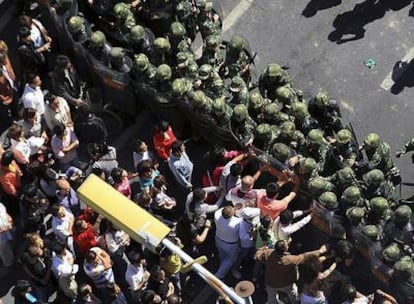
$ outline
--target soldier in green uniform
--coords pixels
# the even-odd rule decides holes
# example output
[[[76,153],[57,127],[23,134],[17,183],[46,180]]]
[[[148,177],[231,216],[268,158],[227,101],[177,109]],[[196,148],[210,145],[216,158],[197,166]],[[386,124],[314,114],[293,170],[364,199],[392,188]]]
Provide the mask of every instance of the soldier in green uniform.
[[[208,35],[204,41],[202,55],[199,60],[198,60],[200,64],[208,64],[214,67],[219,71],[224,61],[224,53],[225,47],[222,43],[220,35]]]
[[[341,169],[333,174],[324,178],[335,184],[337,188],[337,193],[342,196],[343,191],[347,188],[351,186],[358,186],[358,182],[355,175],[354,171],[349,167],[343,167],[345,168]]]
[[[156,88],[159,93],[170,94],[171,92],[171,88],[172,82],[171,77],[172,79],[172,71],[169,65],[165,64],[161,64],[161,65],[157,67],[155,78],[157,82],[156,83]]]
[[[398,195],[395,188],[392,183],[388,180],[386,180],[384,174],[381,170],[377,169],[373,169],[364,174],[363,179],[364,183],[361,187],[362,189],[363,195],[366,199],[370,199],[374,197],[379,196],[385,197],[389,202],[390,200],[391,207],[395,206],[398,202]]]
[[[249,68],[250,63],[249,60],[249,55],[246,50],[246,40],[242,36],[238,35],[234,35],[228,43],[227,42],[225,60],[220,71],[220,75],[224,78],[232,78],[235,76],[241,76],[247,83],[250,81]]]
[[[335,185],[319,176],[315,176],[309,180],[308,185],[307,185],[310,192],[314,197],[318,197],[323,193],[327,191],[335,192]]]
[[[328,144],[323,135],[322,131],[319,129],[311,129],[306,137],[306,145],[299,147],[298,151],[301,155],[314,158],[318,162],[318,166],[317,170],[319,174],[323,173],[325,169],[325,165],[327,157],[328,148],[329,148]]]
[[[377,226],[373,225],[365,225],[362,229],[362,235],[366,237],[367,243],[366,243],[368,247],[367,246],[368,252],[369,254],[374,257],[380,257],[382,253],[382,246],[380,240],[379,241],[380,235],[380,231]]]
[[[192,40],[190,41],[194,41],[196,34],[196,30],[197,26],[196,21],[196,11],[193,7],[191,1],[187,0],[180,0],[177,4],[175,8],[176,16],[179,22],[180,22],[185,26],[187,35]]]
[[[328,192],[330,191],[322,193],[317,200],[326,208],[330,211],[337,211],[339,204],[337,197],[337,195],[333,192]]]
[[[92,33],[88,46],[88,50],[91,55],[96,59],[100,61],[107,66],[109,66],[109,62],[110,60],[109,55],[111,51],[111,46],[108,44],[104,33],[100,31],[96,31]]]
[[[290,117],[285,113],[281,112],[277,104],[273,103],[268,99],[263,99],[265,104],[263,111],[263,122],[268,123],[272,125],[279,126],[283,123],[289,121],[291,121]]]
[[[214,81],[220,78],[221,79],[219,75],[214,70],[212,66],[207,64],[205,64],[200,67],[199,72],[199,79],[200,81],[199,88],[203,90],[206,94],[208,96],[211,98],[215,98],[219,97],[214,94],[215,89],[214,88]]]
[[[217,77],[218,78],[215,78],[212,84],[212,89],[211,87],[214,96],[221,97],[225,98],[226,101],[230,96],[230,93],[228,87],[221,78]]]
[[[273,144],[274,136],[271,126],[268,124],[264,123],[256,126],[254,134],[254,138],[253,145],[257,148],[265,152],[269,153],[271,148]]]
[[[152,86],[155,85],[155,81],[156,67],[150,63],[148,57],[144,54],[143,53],[135,55],[133,66],[133,77],[135,81],[136,82],[144,85],[148,85]]]
[[[400,156],[404,155],[409,152],[414,151],[414,138],[412,138],[412,139],[404,144],[401,148],[402,149],[397,150],[395,154],[397,158],[402,157]],[[414,164],[414,154],[412,154],[412,161]]]
[[[286,168],[290,168],[289,161],[290,158],[294,156],[294,151],[285,144],[280,142],[276,142],[273,146],[272,148],[271,155],[276,159],[282,163]]]
[[[357,207],[352,207],[346,210],[346,216],[351,224],[352,225],[355,227],[361,227],[361,225],[365,225],[365,221],[364,220],[366,212],[365,208],[356,206]]]
[[[162,64],[174,65],[174,61],[172,57],[171,49],[171,45],[168,39],[167,39],[163,37],[159,37],[154,40],[154,45],[155,53],[154,58],[151,59],[151,61],[154,65],[158,66]]]
[[[259,82],[259,89],[262,96],[269,99],[273,101],[276,99],[276,91],[278,87],[289,85],[291,84],[291,80],[287,72],[283,69],[276,63],[272,63],[267,66],[264,72],[260,75]]]
[[[391,243],[391,244],[384,248],[384,250],[382,252],[382,260],[386,266],[387,265],[390,268],[392,268],[397,261],[401,258],[403,253],[402,252],[399,247],[397,243]]]
[[[377,169],[381,170],[384,174],[386,179],[389,179],[394,185],[398,185],[401,181],[400,173],[397,167],[395,166],[391,157],[391,148],[388,143],[383,142],[379,135],[375,133],[370,133],[365,137],[363,147],[365,151],[368,161],[368,165],[370,169]]]
[[[293,122],[288,120],[288,121],[283,122],[280,126],[279,131],[276,138],[276,141],[281,142],[287,145],[291,148],[296,150],[300,150],[304,148],[305,144],[305,137],[300,131],[296,130],[295,125]]]
[[[255,91],[250,93],[249,104],[248,108],[249,114],[256,123],[261,124],[259,123],[264,123],[264,114],[265,102],[263,98],[260,93],[261,92]]]
[[[358,186],[348,186],[343,192],[341,198],[341,205],[343,205],[343,208],[346,209],[356,206],[361,207],[366,207],[366,202],[362,195],[361,191]]]
[[[198,80],[198,73],[195,76],[194,72],[193,72],[195,68],[198,71],[198,67],[197,63],[193,60],[193,58],[192,54],[185,52],[178,52],[176,55],[176,60],[177,64],[175,69],[174,70],[174,74],[175,78],[179,78],[181,77],[186,78],[194,82]]]
[[[401,205],[395,210],[394,215],[394,219],[385,225],[384,230],[384,244],[387,244],[391,242],[396,242],[404,248],[404,246],[412,246],[413,242],[412,233],[410,230],[410,225],[412,221],[412,212],[411,208],[407,205]]]
[[[385,223],[385,220],[386,210],[389,209],[389,205],[387,200],[385,198],[381,197],[374,197],[369,201],[370,211],[367,218],[367,222],[370,224],[378,225],[382,228]]]
[[[315,119],[309,114],[306,103],[296,101],[292,103],[289,112],[294,118],[296,129],[300,130],[305,136],[309,133],[310,130],[319,128],[319,124],[316,119]]]
[[[230,129],[241,146],[244,147],[251,145],[254,139],[254,135],[253,131],[256,126],[256,124],[253,120],[248,114],[248,110],[246,106],[242,104],[239,104],[234,107],[232,117],[230,121]]]
[[[68,21],[68,27],[74,41],[81,43],[83,43],[87,42],[90,38],[92,33],[89,25],[85,18],[78,16],[72,16]]]
[[[140,25],[134,25],[131,29],[128,35],[128,44],[131,51],[135,54],[143,53],[148,56],[151,60],[155,56],[154,41],[154,36],[152,32],[148,29]]]
[[[390,285],[392,294],[396,299],[397,303],[402,304],[408,304],[414,302],[414,264],[411,256],[403,256],[400,260],[396,262],[393,268],[393,272],[390,281]]]
[[[196,0],[196,6],[198,9],[198,14],[196,19],[197,21],[198,28],[200,32],[203,39],[206,39],[210,35],[221,35],[221,23],[219,15],[213,11],[213,3],[208,0]]]
[[[214,143],[215,137],[213,133],[214,131],[214,127],[215,123],[212,117],[213,100],[206,95],[203,90],[196,90],[191,96],[193,104],[195,115],[192,119],[196,119],[200,127],[200,135],[206,140],[211,143]]]
[[[295,94],[295,92],[290,86],[286,85],[284,86],[280,86],[275,89],[275,97],[274,101],[276,102],[276,101],[280,103],[282,105],[281,110],[281,111],[286,113],[292,115],[292,105],[295,103],[300,103],[300,102]]]
[[[306,183],[311,179],[318,176],[316,171],[317,165],[316,161],[313,158],[309,157],[300,157],[298,162],[295,166],[295,173],[300,176],[302,180]]]
[[[114,70],[121,73],[128,73],[131,71],[133,63],[130,57],[126,56],[124,49],[119,47],[113,47],[109,55],[110,59],[110,67]]]
[[[212,116],[217,126],[221,128],[227,128],[230,122],[232,115],[233,109],[226,103],[225,98],[221,97],[214,99],[213,107]]]
[[[184,41],[188,41],[186,42],[191,45],[191,40],[188,38],[185,27],[182,23],[176,21],[172,23],[170,27],[169,40],[171,44],[172,50],[174,54],[184,50],[179,49],[179,45],[180,46],[184,45],[180,42]]]
[[[116,4],[115,4],[113,8],[114,13],[119,23],[119,28],[121,32],[123,35],[127,35],[136,24],[136,21],[134,15],[131,10],[129,5],[125,3],[121,2]]]
[[[248,108],[249,100],[250,98],[248,89],[246,84],[243,79],[239,76],[234,76],[236,77],[233,77],[229,88],[231,93],[227,102],[232,105],[243,104],[247,106]]]

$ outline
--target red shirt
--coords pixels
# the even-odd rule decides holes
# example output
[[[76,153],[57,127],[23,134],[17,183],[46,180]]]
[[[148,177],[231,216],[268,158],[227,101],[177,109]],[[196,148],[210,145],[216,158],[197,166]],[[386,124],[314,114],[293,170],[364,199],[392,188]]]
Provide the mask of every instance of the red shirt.
[[[83,231],[81,233],[75,234],[74,232],[73,238],[75,243],[78,247],[79,251],[83,257],[84,256],[85,256],[88,252],[90,248],[98,246],[97,245],[97,240],[98,234],[95,229],[91,224],[88,224],[87,228]]]
[[[257,199],[257,207],[259,207],[261,211],[261,215],[264,216],[269,215],[272,219],[273,220],[279,216],[281,212],[283,212],[288,207],[288,203],[284,200],[271,199],[266,196],[265,191],[264,193],[260,193],[258,198]]]
[[[170,156],[170,151],[172,143],[176,141],[176,138],[171,127],[170,126],[166,132],[168,136],[164,136],[164,133],[157,131],[154,133],[153,140],[154,147],[159,157],[163,160],[168,160]]]

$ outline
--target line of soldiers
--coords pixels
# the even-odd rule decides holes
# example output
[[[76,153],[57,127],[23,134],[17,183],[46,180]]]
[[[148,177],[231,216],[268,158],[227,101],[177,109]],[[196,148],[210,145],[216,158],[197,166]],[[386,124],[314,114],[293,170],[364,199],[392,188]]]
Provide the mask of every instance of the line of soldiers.
[[[414,283],[414,262],[403,255],[409,254],[413,243],[411,223],[413,219],[411,208],[400,203],[396,187],[401,181],[398,169],[392,159],[390,146],[376,133],[368,133],[360,147],[352,128],[343,124],[339,103],[326,92],[319,92],[307,102],[301,91],[295,88],[286,68],[276,63],[269,64],[260,76],[257,83],[252,82],[252,74],[254,55],[249,51],[247,42],[241,35],[234,35],[228,42],[221,39],[221,20],[211,0],[142,1],[126,3],[108,0],[104,1],[88,1],[89,7],[99,17],[95,27],[100,30],[92,31],[86,19],[80,15],[69,18],[68,25],[75,40],[84,44],[94,57],[118,72],[131,72],[132,83],[141,96],[151,96],[151,102],[177,104],[180,110],[185,113],[194,132],[211,142],[228,146],[229,142],[236,142],[238,147],[245,148],[252,145],[277,160],[283,170],[288,170],[300,176],[303,188],[308,190],[328,211],[346,219],[353,231],[350,238],[356,240],[361,235],[377,245],[372,253],[401,276]],[[203,39],[202,55],[198,58],[191,47],[198,31]],[[414,148],[414,138],[395,154],[399,157]],[[230,132],[231,137],[227,139],[224,131]]]

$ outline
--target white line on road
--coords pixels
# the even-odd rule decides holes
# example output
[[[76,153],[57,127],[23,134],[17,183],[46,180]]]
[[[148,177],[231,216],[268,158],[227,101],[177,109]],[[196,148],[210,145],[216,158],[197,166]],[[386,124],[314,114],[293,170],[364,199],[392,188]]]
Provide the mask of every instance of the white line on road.
[[[414,57],[414,47],[408,51],[408,52],[401,60],[402,63],[407,63],[398,71],[398,75],[395,76],[396,80],[398,80],[402,75],[407,68],[408,68],[409,64]],[[390,90],[391,88],[395,83],[395,82],[392,78],[394,71],[391,71],[383,81],[380,86],[385,90]]]
[[[246,11],[253,5],[254,1],[255,0],[241,0],[235,8],[224,18],[222,27],[222,31],[223,33],[229,30]],[[195,51],[196,57],[197,57],[201,56],[202,52],[202,45]]]

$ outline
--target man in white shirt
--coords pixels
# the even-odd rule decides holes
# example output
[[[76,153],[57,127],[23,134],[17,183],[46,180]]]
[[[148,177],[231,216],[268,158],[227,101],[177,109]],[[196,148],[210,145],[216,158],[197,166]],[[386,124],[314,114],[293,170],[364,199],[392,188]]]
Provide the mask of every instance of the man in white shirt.
[[[240,245],[239,232],[240,223],[242,219],[238,218],[234,216],[234,208],[230,206],[226,206],[217,210],[214,215],[216,230],[215,243],[219,253],[220,260],[220,264],[218,269],[215,274],[216,277],[223,279],[234,264],[237,258],[239,250]]]
[[[226,200],[231,202],[235,209],[235,215],[240,217],[242,209],[246,207],[250,207],[255,208],[256,206],[256,202],[259,190],[253,189],[255,178],[249,175],[243,177],[241,181],[241,185],[233,188],[228,192],[226,196]]]
[[[79,269],[78,265],[74,263],[74,258],[72,253],[68,250],[66,250],[65,246],[58,242],[53,246],[54,255],[52,261],[52,270],[55,276],[58,281],[59,287],[65,295],[72,299],[76,299],[78,292],[78,286],[76,281],[75,276]]]
[[[53,232],[56,237],[61,243],[66,244],[70,251],[74,254],[73,240],[72,233],[72,229],[74,222],[74,216],[69,210],[62,206],[58,205],[54,205],[51,212],[53,217],[52,218],[52,228]]]
[[[42,82],[39,75],[33,74],[29,74],[27,80],[22,97],[23,104],[24,108],[32,108],[37,111],[39,115],[39,119],[44,115],[45,109],[45,105],[44,96],[41,87]]]
[[[146,270],[147,263],[146,259],[142,257],[142,256],[138,251],[132,255],[130,260],[131,262],[127,267],[125,275],[125,279],[127,282],[131,291],[131,295],[134,300],[138,303],[140,300],[140,295],[143,290],[147,287],[147,283],[150,276],[150,273]]]
[[[155,159],[154,155],[148,150],[148,147],[146,143],[140,139],[135,139],[132,145],[133,153],[133,159],[134,171],[136,171],[139,163],[144,160],[151,160],[151,162]]]
[[[300,210],[292,212],[290,209],[287,209],[281,213],[280,216],[275,219],[272,229],[275,237],[276,241],[280,240],[284,240],[290,243],[292,234],[299,230],[311,221],[311,210],[307,210],[303,211]],[[292,224],[294,219],[301,216],[307,214],[309,214],[302,219]]]

